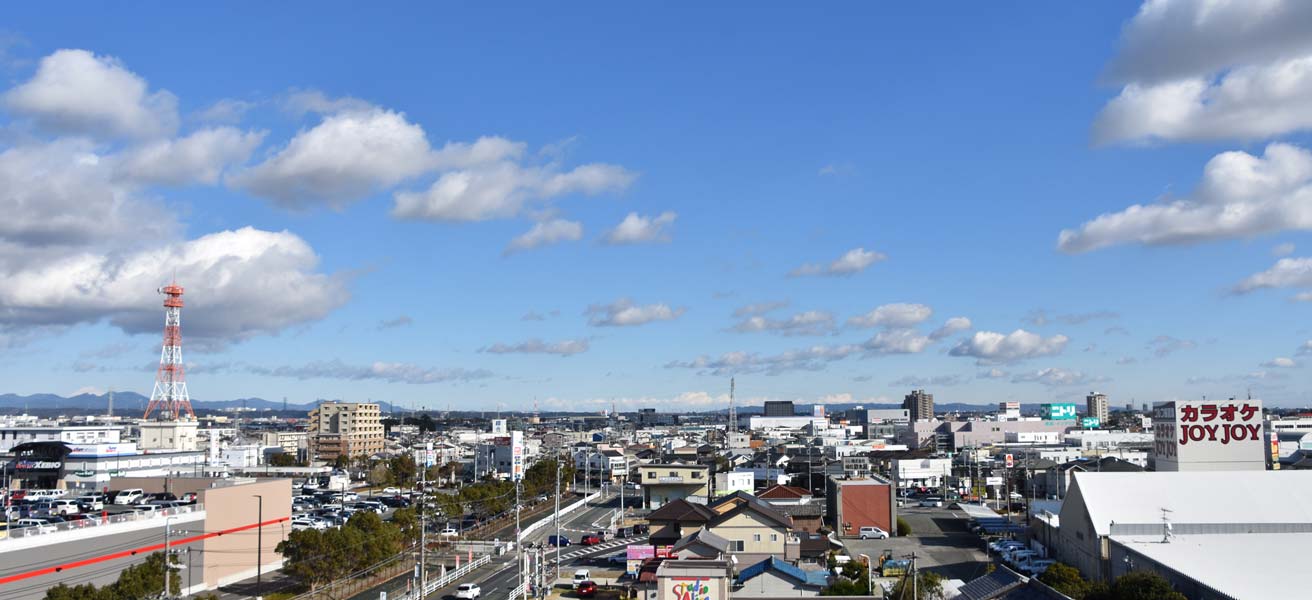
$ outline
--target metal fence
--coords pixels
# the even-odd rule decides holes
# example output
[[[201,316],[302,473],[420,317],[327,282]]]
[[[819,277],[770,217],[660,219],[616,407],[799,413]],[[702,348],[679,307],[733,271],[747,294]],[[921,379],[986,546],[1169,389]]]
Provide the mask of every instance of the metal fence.
[[[42,525],[18,526],[16,522],[11,522],[7,531],[0,531],[7,534],[0,538],[0,543],[15,539],[21,539],[70,531],[78,531],[122,523],[161,520],[167,517],[204,511],[203,504],[196,504],[149,511],[134,511],[102,516],[90,516],[86,518]],[[35,519],[42,519],[46,517],[31,517]]]
[[[419,600],[450,584],[481,566],[488,564],[492,560],[488,554],[478,558],[429,581],[421,594],[418,589],[398,596],[395,600]]]

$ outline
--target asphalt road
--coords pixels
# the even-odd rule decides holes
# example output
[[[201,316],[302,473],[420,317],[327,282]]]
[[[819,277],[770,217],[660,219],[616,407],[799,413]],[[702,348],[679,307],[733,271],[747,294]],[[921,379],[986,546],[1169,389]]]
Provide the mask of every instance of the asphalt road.
[[[968,581],[984,574],[987,568],[988,560],[981,548],[980,538],[968,530],[969,520],[963,512],[946,508],[924,508],[908,506],[898,510],[898,515],[906,520],[912,529],[912,535],[881,540],[876,539],[864,540],[846,537],[842,540],[850,556],[855,557],[862,553],[874,558],[886,551],[891,551],[896,558],[903,558],[915,553],[919,567],[933,571],[947,577]]]

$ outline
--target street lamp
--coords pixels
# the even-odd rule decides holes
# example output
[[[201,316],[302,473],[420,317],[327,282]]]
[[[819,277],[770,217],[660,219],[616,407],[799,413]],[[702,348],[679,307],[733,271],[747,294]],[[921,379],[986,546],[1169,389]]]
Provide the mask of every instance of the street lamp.
[[[164,577],[164,588],[163,597],[167,598],[171,597],[170,590],[170,533],[171,521],[177,517],[170,516],[165,518],[164,548],[164,552],[163,556],[164,560]]]
[[[262,580],[262,499],[262,495],[252,495],[258,500],[257,509],[257,575],[256,590],[260,588]]]

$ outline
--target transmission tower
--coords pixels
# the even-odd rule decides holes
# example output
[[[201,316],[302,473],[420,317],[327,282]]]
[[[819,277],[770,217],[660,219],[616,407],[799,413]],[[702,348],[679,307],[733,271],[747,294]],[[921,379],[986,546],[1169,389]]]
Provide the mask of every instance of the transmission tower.
[[[187,417],[194,420],[195,416],[190,402],[186,384],[181,348],[180,313],[183,306],[183,288],[174,282],[157,290],[166,296],[163,305],[165,309],[165,322],[161,357],[152,394],[143,418],[149,420],[153,412],[158,420],[181,420],[185,411]]]

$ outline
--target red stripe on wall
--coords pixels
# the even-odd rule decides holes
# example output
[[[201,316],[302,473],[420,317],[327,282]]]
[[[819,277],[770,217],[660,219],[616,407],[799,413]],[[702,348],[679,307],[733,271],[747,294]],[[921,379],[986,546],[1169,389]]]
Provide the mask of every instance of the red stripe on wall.
[[[165,543],[160,543],[82,560],[12,575],[0,577],[0,585],[6,584],[34,577],[52,574],[113,560],[145,554],[164,549]],[[291,520],[288,516],[259,523],[251,524],[215,532],[201,534],[178,539],[170,542],[170,546],[184,545],[190,543],[224,535],[276,524]]]

